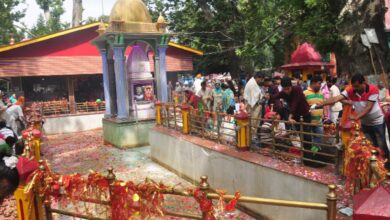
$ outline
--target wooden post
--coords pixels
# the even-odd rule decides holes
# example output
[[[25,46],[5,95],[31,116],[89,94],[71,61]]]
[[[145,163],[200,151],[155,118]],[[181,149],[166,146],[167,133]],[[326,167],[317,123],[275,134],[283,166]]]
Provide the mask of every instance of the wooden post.
[[[158,102],[155,103],[156,117],[156,124],[158,125],[162,125],[162,115],[161,111],[162,103],[158,101]]]
[[[182,130],[183,134],[189,134],[190,132],[190,128],[189,113],[190,107],[188,105],[184,104],[181,106],[182,116],[183,126]]]
[[[71,114],[75,114],[76,112],[76,108],[75,95],[74,82],[74,78],[72,77],[67,77],[68,92],[68,96],[70,112]]]
[[[331,184],[333,185],[328,185],[329,191],[327,195],[327,204],[328,208],[327,213],[327,220],[336,220],[337,209],[336,204],[337,206],[337,202],[336,185]]]
[[[243,112],[235,116],[235,120],[236,118],[238,128],[236,137],[237,139],[237,146],[238,150],[240,150],[244,151],[249,150],[250,142],[250,134],[249,119],[249,115],[246,113]]]

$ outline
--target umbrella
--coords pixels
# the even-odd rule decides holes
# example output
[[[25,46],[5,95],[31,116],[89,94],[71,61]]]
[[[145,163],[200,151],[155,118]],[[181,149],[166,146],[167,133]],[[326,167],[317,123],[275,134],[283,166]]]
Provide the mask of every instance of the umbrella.
[[[353,200],[354,204],[354,209],[353,220],[390,220],[390,185],[385,186],[380,186],[373,189],[363,190],[354,196]]]

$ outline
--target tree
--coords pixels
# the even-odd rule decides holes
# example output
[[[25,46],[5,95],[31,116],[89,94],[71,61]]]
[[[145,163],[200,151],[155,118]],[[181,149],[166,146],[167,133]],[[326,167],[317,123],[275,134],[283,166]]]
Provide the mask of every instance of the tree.
[[[384,32],[384,6],[382,1],[328,0],[260,0],[255,1],[247,0],[172,0],[168,1],[158,0],[146,0],[154,21],[160,12],[166,13],[169,23],[169,29],[176,34],[173,40],[186,45],[205,51],[205,55],[198,60],[196,69],[207,73],[228,71],[234,74],[244,71],[248,73],[266,68],[274,69],[288,62],[292,53],[298,45],[306,41],[312,43],[318,51],[324,55],[330,52],[335,52],[340,65],[338,69],[342,71],[371,73],[372,69],[367,50],[360,42],[360,36],[364,28],[372,27],[376,29],[380,41],[380,45],[375,46],[376,65],[379,65],[377,61],[381,60],[386,71],[390,64],[387,59],[388,53]]]
[[[0,3],[0,45],[4,43],[8,45],[10,37],[12,34],[16,41],[18,41],[22,40],[23,36],[23,34],[16,29],[14,25],[14,22],[18,22],[20,19],[24,17],[25,10],[17,10],[15,8],[24,1],[16,0],[2,0]]]
[[[72,23],[72,27],[76,27],[81,25],[82,21],[82,15],[83,9],[82,4],[82,0],[73,0],[73,8]]]
[[[96,18],[94,17],[89,17],[84,21],[82,22],[86,24],[87,24],[103,21],[104,23],[108,23],[109,21],[109,19],[110,17],[106,15],[102,15]]]
[[[65,29],[69,27],[70,25],[69,23],[65,23],[61,22],[60,18],[61,16],[64,12],[63,4],[63,0],[36,0],[38,5],[39,5],[44,12],[44,18],[43,16],[39,16],[37,23],[31,30],[31,32],[34,36],[31,37],[36,37],[60,31]]]

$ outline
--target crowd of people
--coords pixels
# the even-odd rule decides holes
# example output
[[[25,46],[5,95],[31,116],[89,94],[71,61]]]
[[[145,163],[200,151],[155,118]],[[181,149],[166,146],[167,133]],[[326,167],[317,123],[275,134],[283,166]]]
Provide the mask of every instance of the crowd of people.
[[[311,76],[309,81],[286,77],[269,77],[262,73],[257,73],[248,80],[202,80],[198,77],[192,87],[184,87],[177,82],[174,94],[183,94],[183,101],[200,111],[208,111],[224,113],[229,116],[243,112],[247,113],[251,116],[252,142],[268,140],[271,136],[266,132],[274,130],[278,136],[287,136],[286,130],[298,130],[299,122],[303,119],[304,125],[303,148],[309,151],[330,153],[320,147],[324,140],[320,135],[309,135],[307,133],[324,134],[324,124],[337,124],[345,109],[351,110],[355,114],[348,114],[348,121],[361,124],[362,131],[371,143],[382,150],[384,158],[390,160],[389,151],[386,142],[386,124],[390,135],[390,112],[388,115],[386,106],[390,105],[390,98],[389,93],[382,83],[378,83],[378,87],[367,83],[363,75],[357,74],[348,80],[342,80],[328,76],[324,77],[320,74]],[[272,118],[281,119],[276,125],[265,121]],[[386,162],[386,167],[390,170],[390,163]]]

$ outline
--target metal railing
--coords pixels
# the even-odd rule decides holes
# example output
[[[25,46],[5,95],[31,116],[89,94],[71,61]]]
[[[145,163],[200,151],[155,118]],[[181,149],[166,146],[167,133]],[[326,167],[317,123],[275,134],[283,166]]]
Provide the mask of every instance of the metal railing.
[[[70,103],[66,100],[62,101],[58,101],[38,102],[33,104],[40,106],[43,116],[49,116],[62,115],[71,114]],[[105,110],[105,102],[103,101],[101,102],[84,102],[76,103],[75,109],[77,114],[78,113],[91,113],[104,112]]]
[[[242,196],[236,197],[236,195],[223,195],[215,193],[210,187],[207,176],[202,176],[198,187],[208,200],[218,200],[222,199],[228,201],[236,198],[239,205],[246,203],[258,204],[282,207],[300,208],[316,210],[322,210],[326,212],[327,220],[336,220],[337,209],[336,204],[337,204],[336,185],[328,185],[329,191],[327,197],[326,203],[319,203],[296,201],[274,199],[257,197]],[[110,218],[108,212],[105,217],[95,215],[91,213],[82,213],[65,209],[53,208],[52,209],[50,201],[45,201],[44,204],[45,215],[47,220],[53,220],[53,214],[55,213],[66,216],[81,218],[92,220],[109,220]],[[178,217],[182,217],[190,219],[206,219],[211,214],[203,211],[200,215],[192,214],[181,212],[173,212],[165,210],[161,211],[167,216]],[[107,207],[107,212],[111,207],[111,201],[112,191],[110,186],[107,195],[111,195],[106,200],[87,198],[79,198],[80,202],[88,203]],[[195,195],[193,190],[178,190],[173,187],[168,187],[160,190],[163,195],[171,195],[189,197],[194,197]],[[106,178],[111,185],[115,180],[115,175],[112,168],[109,168]],[[97,185],[89,187],[98,187]]]
[[[339,124],[308,123],[304,122],[302,117],[300,121],[293,123],[287,121],[272,119],[250,118],[252,143],[252,144],[267,150],[272,156],[276,157],[280,156],[289,159],[293,162],[298,163],[308,164],[312,166],[325,166],[329,165],[334,166],[336,172],[340,171],[341,157],[341,146],[339,134]]]
[[[78,113],[93,112],[104,112],[105,110],[105,102],[83,102],[79,103],[76,103],[76,110]]]
[[[260,149],[260,152],[275,158],[281,158],[287,162],[296,163],[302,163],[309,166],[318,167],[329,166],[339,173],[340,169],[342,152],[339,134],[339,124],[334,124],[306,123],[303,119],[293,124],[287,121],[273,119],[249,118],[246,124],[250,133],[248,141],[254,149]],[[235,116],[217,112],[201,111],[190,107],[189,112],[189,134],[205,138],[220,143],[233,146],[237,146],[238,140],[238,131],[240,128],[235,120]],[[162,115],[161,113],[162,126],[180,131],[183,125],[181,106],[173,103],[166,103],[162,105]],[[286,126],[278,126],[282,124]]]

